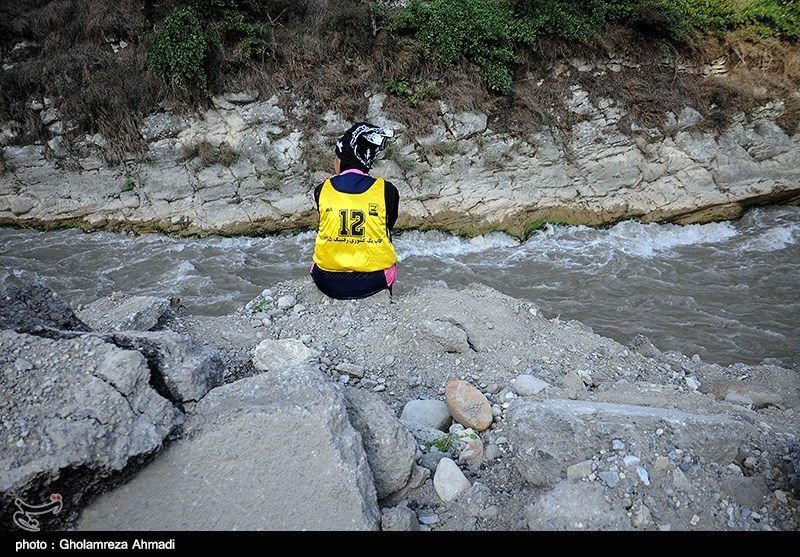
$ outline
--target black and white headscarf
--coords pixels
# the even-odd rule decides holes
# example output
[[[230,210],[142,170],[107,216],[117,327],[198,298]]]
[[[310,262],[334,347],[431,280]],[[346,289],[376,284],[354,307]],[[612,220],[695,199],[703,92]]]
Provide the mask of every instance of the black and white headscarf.
[[[352,168],[370,169],[378,153],[385,149],[387,138],[392,138],[394,134],[392,130],[388,130],[365,122],[360,122],[355,124],[344,133],[336,143],[335,154],[342,162],[342,169]]]

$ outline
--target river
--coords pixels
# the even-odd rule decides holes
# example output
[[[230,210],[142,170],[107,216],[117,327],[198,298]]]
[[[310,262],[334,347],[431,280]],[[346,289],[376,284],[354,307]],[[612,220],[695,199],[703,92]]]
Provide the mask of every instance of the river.
[[[579,226],[549,226],[522,242],[501,233],[466,239],[439,232],[404,232],[394,239],[399,258],[398,296],[423,279],[445,280],[450,286],[477,282],[537,304],[546,315],[583,321],[598,333],[625,342],[638,333],[646,334],[658,348],[699,355],[706,361],[726,364],[738,361],[756,363],[767,357],[800,358],[800,207],[773,207],[751,210],[738,221],[698,225],[644,224],[628,221],[604,229]],[[174,238],[155,234],[138,236],[109,232],[85,233],[75,229],[47,232],[0,227],[0,272],[23,269],[38,273],[73,304],[84,304],[114,292],[180,297],[188,312],[214,315],[232,311],[275,282],[307,275],[315,233],[253,237]]]

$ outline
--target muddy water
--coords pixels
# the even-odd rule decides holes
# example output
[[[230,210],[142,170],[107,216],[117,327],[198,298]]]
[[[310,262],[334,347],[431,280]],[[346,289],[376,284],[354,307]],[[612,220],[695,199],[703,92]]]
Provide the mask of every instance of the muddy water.
[[[452,284],[484,283],[508,294],[536,302],[546,315],[581,320],[599,333],[625,342],[638,333],[646,334],[659,348],[677,350],[719,363],[757,362],[766,357],[799,357],[800,338],[800,207],[778,207],[753,210],[736,222],[681,226],[624,222],[606,229],[554,226],[537,233],[523,243],[499,233],[468,240],[437,232],[406,232],[394,241],[401,261],[397,295],[423,279],[440,279]],[[275,282],[307,275],[314,233],[265,237],[182,239],[153,235],[134,237],[119,233],[83,233],[77,230],[46,232],[0,228],[0,272],[22,269],[38,272],[74,304],[86,303],[112,292],[180,297],[188,311],[200,314],[220,314],[232,311]]]

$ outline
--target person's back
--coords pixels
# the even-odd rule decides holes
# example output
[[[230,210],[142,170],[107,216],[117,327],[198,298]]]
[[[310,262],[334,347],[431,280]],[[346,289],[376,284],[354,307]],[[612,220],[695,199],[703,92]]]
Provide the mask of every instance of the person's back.
[[[319,227],[315,245],[311,275],[318,288],[326,295],[340,299],[351,299],[368,297],[384,289],[391,289],[396,277],[396,256],[390,235],[398,216],[399,196],[396,187],[384,179],[370,176],[369,170],[378,152],[384,148],[386,138],[392,136],[392,132],[364,123],[358,123],[349,129],[337,143],[336,152],[335,176],[328,179],[315,189],[314,194],[320,217]]]

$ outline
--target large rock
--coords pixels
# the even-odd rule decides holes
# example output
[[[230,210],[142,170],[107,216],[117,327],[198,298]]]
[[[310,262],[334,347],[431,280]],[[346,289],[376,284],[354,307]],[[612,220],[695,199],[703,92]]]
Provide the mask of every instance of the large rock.
[[[40,278],[26,274],[21,277],[11,275],[4,277],[0,285],[3,289],[0,307],[0,329],[9,329],[22,333],[31,333],[56,338],[66,336],[61,331],[87,331],[91,329],[77,317],[71,307],[65,302]]]
[[[420,325],[423,338],[427,339],[443,351],[449,353],[465,353],[471,350],[467,333],[465,330],[448,321],[437,320],[435,321],[423,321]]]
[[[748,383],[726,380],[716,380],[701,385],[699,390],[704,393],[709,394],[720,400],[753,407],[758,409],[776,405],[787,406],[793,406],[796,404],[787,404],[791,399],[792,392],[787,393],[787,396],[766,385],[755,383]]]
[[[171,299],[148,296],[136,296],[121,299],[116,296],[110,296],[98,300],[84,307],[77,312],[80,318],[96,331],[149,331],[155,328],[168,311],[174,306]]]
[[[416,451],[416,443],[413,436],[400,423],[391,409],[377,395],[360,389],[349,388],[344,391],[344,398],[351,424],[361,435],[363,445],[374,477],[377,496],[381,499],[403,488],[409,480],[414,463]]]
[[[319,355],[317,351],[307,346],[301,341],[297,339],[265,339],[258,344],[254,350],[252,361],[257,370],[264,371],[279,370],[289,366],[299,366],[307,363],[315,358]]]
[[[447,407],[455,420],[466,427],[481,431],[485,430],[492,424],[493,418],[490,405],[485,396],[467,381],[452,379],[446,383],[445,392],[445,398]]]
[[[103,335],[106,339],[123,348],[139,350],[148,360],[152,373],[152,382],[162,395],[173,401],[182,403],[198,401],[211,389],[222,384],[224,368],[222,358],[216,350],[204,346],[188,336],[168,331],[138,332],[125,331]]]
[[[553,489],[540,496],[536,502],[525,508],[528,527],[532,530],[627,530],[632,529],[624,511],[604,499],[604,488],[595,483],[577,482],[567,480],[560,483]]]
[[[0,443],[0,514],[5,515],[14,496],[20,496],[31,502],[46,500],[53,491],[61,492],[68,513],[74,511],[83,499],[101,481],[126,467],[131,460],[147,455],[160,448],[162,441],[183,419],[183,415],[149,386],[150,372],[145,358],[139,352],[123,350],[96,338],[85,336],[67,340],[55,340],[0,330],[0,388],[3,394],[0,410],[3,437]]]
[[[443,458],[439,461],[434,478],[434,488],[441,499],[445,502],[453,501],[470,488],[471,484],[455,462],[449,458]]]
[[[404,423],[418,427],[430,428],[443,431],[448,428],[452,420],[449,409],[445,403],[439,400],[431,399],[426,400],[410,400],[405,406],[401,414],[400,421]]]
[[[378,528],[380,517],[372,475],[360,437],[349,423],[342,396],[317,369],[299,367],[254,376],[216,388],[200,401],[186,425],[187,436],[174,444],[127,484],[102,496],[85,510],[78,524],[79,529],[106,530],[373,530]]]
[[[616,439],[624,438],[633,439],[640,452],[648,454],[666,454],[676,446],[692,451],[703,458],[725,464],[733,461],[739,444],[745,442],[754,429],[751,425],[727,416],[716,414],[702,415],[668,409],[608,403],[554,399],[538,402],[515,399],[509,407],[507,420],[508,438],[512,445],[516,464],[523,477],[535,485],[552,485],[565,476],[567,466],[590,458]],[[662,428],[663,434],[658,436],[653,432]]]

